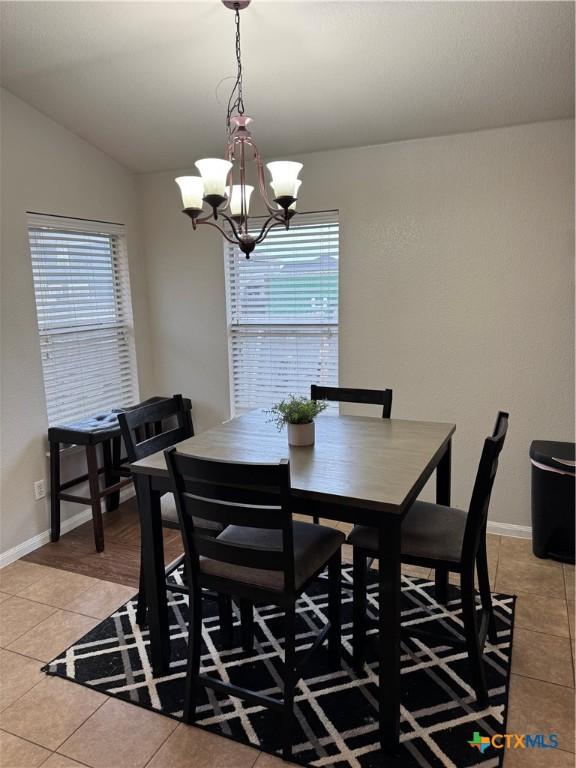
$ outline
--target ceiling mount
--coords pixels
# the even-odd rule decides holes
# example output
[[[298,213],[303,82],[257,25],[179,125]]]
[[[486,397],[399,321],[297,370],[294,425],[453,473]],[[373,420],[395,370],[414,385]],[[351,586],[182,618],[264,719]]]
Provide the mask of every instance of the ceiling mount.
[[[227,8],[234,11],[238,10],[242,10],[249,6],[251,0],[222,0],[223,5]]]

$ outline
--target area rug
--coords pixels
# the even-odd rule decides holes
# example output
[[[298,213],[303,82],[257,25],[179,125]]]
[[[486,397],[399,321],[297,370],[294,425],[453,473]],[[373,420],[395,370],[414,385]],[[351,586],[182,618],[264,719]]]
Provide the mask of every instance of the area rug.
[[[325,648],[319,649],[308,663],[297,691],[295,715],[294,762],[307,766],[370,768],[393,765],[402,768],[498,768],[503,757],[492,748],[481,750],[475,734],[482,736],[505,732],[515,598],[497,593],[493,597],[498,626],[498,643],[486,645],[485,654],[490,700],[488,709],[477,711],[464,651],[411,638],[402,643],[401,745],[399,757],[391,761],[380,752],[377,737],[377,630],[367,644],[367,665],[359,676],[351,670],[352,593],[343,589],[343,649],[342,670],[331,670]],[[161,678],[153,678],[150,664],[148,632],[135,624],[136,600],[131,600],[45,667],[45,671],[177,719],[182,717],[187,637],[187,596],[169,592],[172,658],[169,674]],[[276,607],[258,607],[255,612],[255,651],[247,655],[240,647],[223,650],[215,601],[204,600],[202,669],[205,673],[280,698],[279,674],[283,637],[283,616]],[[199,707],[197,726],[274,754],[281,753],[279,713],[207,691]],[[403,575],[402,624],[462,633],[462,624],[458,588],[451,585],[448,605],[443,607],[435,601],[433,581]],[[326,582],[317,581],[298,602],[297,647],[303,653],[327,619]],[[370,611],[377,613],[377,585],[372,575],[368,588]],[[343,567],[343,579],[351,583],[351,567]],[[235,636],[240,644],[237,616]],[[173,577],[181,584],[178,572]]]

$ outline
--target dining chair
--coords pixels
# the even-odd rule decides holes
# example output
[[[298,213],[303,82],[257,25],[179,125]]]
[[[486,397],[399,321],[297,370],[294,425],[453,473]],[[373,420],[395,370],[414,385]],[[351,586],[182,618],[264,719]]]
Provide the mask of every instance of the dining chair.
[[[401,629],[406,635],[438,640],[452,646],[462,645],[467,650],[472,680],[478,704],[484,708],[488,701],[483,652],[486,635],[492,643],[498,641],[489,583],[486,544],[486,533],[489,503],[500,456],[508,428],[509,414],[500,411],[492,435],[485,439],[468,511],[417,500],[407,513],[402,525],[401,543],[403,563],[453,572],[460,574],[462,616],[464,641],[452,635],[430,632],[411,626]],[[364,526],[356,526],[346,539],[354,548],[353,564],[354,599],[353,616],[353,656],[355,670],[361,670],[364,664],[366,628],[369,622],[366,611],[367,559],[378,557],[378,533],[376,529]],[[477,614],[475,584],[475,567],[477,571],[481,602],[480,621]]]
[[[190,587],[189,637],[184,709],[184,722],[194,722],[200,691],[206,688],[280,712],[282,716],[282,739],[284,760],[291,757],[295,689],[304,665],[327,638],[330,660],[336,668],[340,663],[341,629],[340,620],[340,578],[342,533],[331,528],[292,520],[292,505],[289,462],[286,458],[275,464],[239,463],[204,459],[183,454],[171,447],[165,454],[181,525]],[[202,603],[203,587],[255,603],[278,606],[284,613],[284,661],[282,665],[283,697],[279,699],[201,673]],[[300,660],[296,660],[295,641],[296,600],[328,563],[329,574],[327,623]],[[198,520],[227,526],[216,538],[208,537],[197,525]]]
[[[312,384],[311,389],[310,399],[315,401],[322,400],[337,402],[345,402],[357,404],[370,404],[382,406],[382,418],[390,418],[391,414],[392,400],[392,389],[377,390],[353,388],[331,387]],[[313,522],[319,524],[319,516],[313,516]]]
[[[310,400],[324,400],[336,402],[345,402],[357,404],[373,404],[382,406],[382,418],[390,418],[391,414],[392,400],[392,389],[377,390],[353,388],[333,387],[321,386],[312,384],[311,389]]]
[[[176,394],[171,398],[119,413],[118,418],[129,463],[133,463],[194,435],[190,400],[184,400],[181,394]],[[166,493],[161,496],[161,507],[162,527],[170,529],[181,529],[173,493]],[[230,646],[233,642],[233,629],[232,608],[230,600],[224,596],[218,598],[221,616],[221,626]],[[141,553],[139,592],[136,617],[138,625],[142,626],[146,624],[146,602],[144,572],[145,564]],[[215,522],[205,521],[198,521],[206,530],[206,535],[216,536],[223,530],[223,526]],[[183,556],[172,562],[167,571],[167,576],[179,567],[183,561]],[[187,592],[187,588],[183,588],[171,582],[167,587],[173,592]]]

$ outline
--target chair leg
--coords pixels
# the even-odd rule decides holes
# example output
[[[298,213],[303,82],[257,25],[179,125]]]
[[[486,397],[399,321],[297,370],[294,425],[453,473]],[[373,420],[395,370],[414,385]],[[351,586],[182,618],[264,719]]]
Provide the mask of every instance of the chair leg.
[[[366,556],[358,549],[354,547],[353,556],[353,667],[357,673],[362,672],[364,664],[365,654],[366,610],[367,569]]]
[[[443,605],[446,605],[448,598],[448,571],[440,568],[435,568],[435,597],[437,602]]]
[[[475,691],[478,705],[482,708],[488,706],[488,697],[484,662],[479,640],[474,581],[474,567],[467,569],[461,573],[461,590],[462,614],[464,625],[464,631],[473,687]]]
[[[287,761],[291,761],[292,751],[294,710],[295,670],[295,602],[290,607],[286,609],[285,616],[284,686],[283,717],[283,759]]]
[[[201,589],[195,587],[190,590],[189,613],[189,630],[188,643],[187,666],[183,717],[184,723],[192,723],[195,719],[196,714],[198,686],[197,681],[200,670],[202,626],[202,598]]]
[[[333,555],[328,564],[329,585],[328,604],[328,617],[330,624],[330,630],[328,640],[328,647],[331,663],[336,670],[340,667],[341,655],[341,550],[339,550]]]
[[[60,491],[60,442],[50,442],[50,486],[51,508],[51,542],[57,542],[60,537],[60,499],[59,495]]]
[[[136,615],[136,622],[141,628],[146,626],[147,620],[147,606],[145,588],[144,565],[144,559],[141,547],[140,558],[139,591],[138,595]]]
[[[254,650],[254,620],[253,607],[251,603],[244,599],[240,599],[239,604],[240,609],[241,627],[242,645],[245,652],[250,653]]]
[[[488,614],[488,634],[489,640],[493,643],[497,643],[497,633],[496,624],[492,602],[491,595],[485,539],[481,543],[477,556],[476,563],[478,578],[478,583],[483,610]]]
[[[98,475],[98,463],[96,451],[96,447],[92,445],[86,445],[86,452],[89,486],[93,521],[95,544],[97,552],[102,552],[104,549],[104,536],[102,514]]]
[[[220,593],[218,595],[218,602],[220,625],[220,630],[224,646],[229,649],[233,647],[234,641],[233,621],[232,612],[232,605],[231,596]]]
[[[315,524],[319,524],[320,520],[318,516],[313,516],[313,523]]]

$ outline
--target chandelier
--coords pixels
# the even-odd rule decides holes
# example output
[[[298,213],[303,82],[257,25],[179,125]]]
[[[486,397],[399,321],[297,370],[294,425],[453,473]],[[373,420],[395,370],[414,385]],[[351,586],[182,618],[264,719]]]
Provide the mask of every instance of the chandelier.
[[[268,162],[267,167],[271,177],[272,200],[267,193],[263,161],[249,129],[252,119],[244,114],[240,27],[240,11],[250,5],[250,0],[222,0],[224,5],[235,12],[237,77],[228,102],[226,125],[228,143],[224,158],[207,158],[194,162],[201,176],[182,176],[175,179],[180,188],[184,207],[183,211],[191,220],[194,230],[201,224],[207,224],[218,229],[229,242],[237,245],[248,259],[257,245],[263,241],[273,227],[283,226],[288,230],[291,218],[295,215],[298,192],[301,182],[297,177],[303,165],[299,162],[285,161]],[[254,231],[250,226],[249,213],[250,199],[255,187],[246,183],[246,164],[250,159],[255,165],[257,182],[260,195],[269,214],[259,230]],[[205,205],[210,212],[204,212]]]

